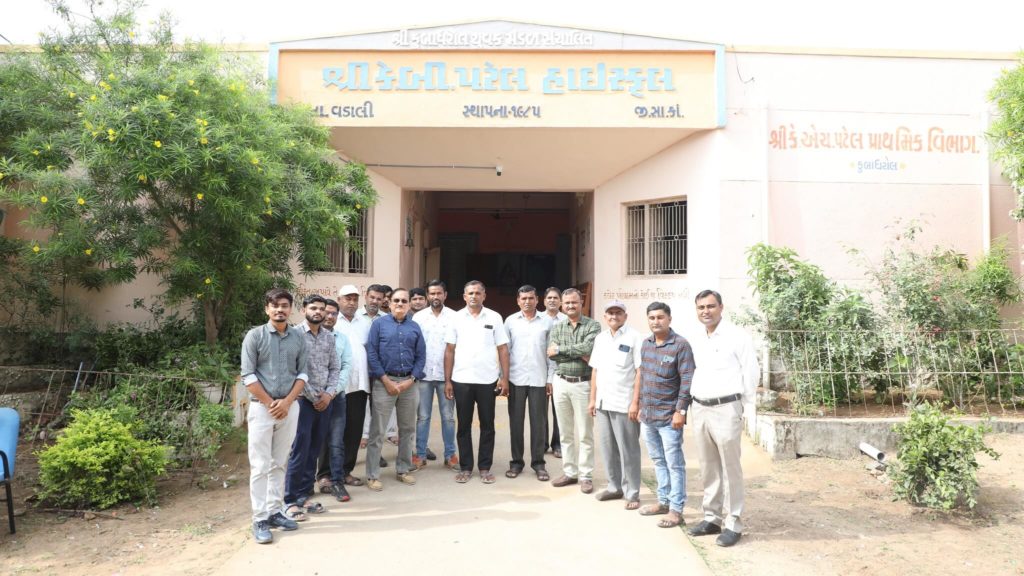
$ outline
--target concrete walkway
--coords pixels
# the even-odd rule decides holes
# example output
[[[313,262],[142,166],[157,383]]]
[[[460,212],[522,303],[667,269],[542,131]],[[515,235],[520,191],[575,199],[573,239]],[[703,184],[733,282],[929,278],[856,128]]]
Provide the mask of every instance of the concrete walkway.
[[[599,502],[573,486],[559,489],[538,480],[530,470],[511,481],[503,476],[510,458],[506,399],[498,398],[494,485],[483,485],[477,475],[467,484],[454,483],[454,474],[435,461],[416,474],[419,484],[405,487],[394,478],[395,447],[385,443],[384,455],[391,465],[380,475],[386,487],[379,494],[364,487],[349,487],[353,500],[342,505],[326,495],[317,497],[329,511],[312,517],[293,532],[274,531],[275,543],[261,547],[250,540],[218,570],[218,574],[252,576],[256,574],[411,574],[422,575],[466,573],[490,574],[632,574],[657,570],[696,576],[712,574],[681,529],[661,529],[655,525],[659,517],[646,517],[623,509],[624,501]],[[687,446],[688,499],[684,515],[691,525],[699,521],[699,472],[695,453]],[[442,443],[435,406],[430,445],[440,456]],[[548,470],[553,479],[561,474],[561,461],[547,454]],[[605,478],[599,454],[595,474],[595,493],[603,487]],[[657,501],[646,486],[641,493],[643,504]],[[645,455],[644,477],[653,477],[653,469]],[[363,450],[355,474],[364,477]],[[746,452],[758,460],[762,455],[748,446]]]

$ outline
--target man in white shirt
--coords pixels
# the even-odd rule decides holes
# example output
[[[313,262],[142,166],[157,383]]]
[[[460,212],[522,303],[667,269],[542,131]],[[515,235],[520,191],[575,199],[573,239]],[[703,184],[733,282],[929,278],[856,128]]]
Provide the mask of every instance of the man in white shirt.
[[[608,486],[596,495],[597,500],[604,501],[626,498],[625,510],[639,509],[639,495],[641,471],[640,428],[638,416],[639,408],[639,370],[642,360],[641,352],[644,335],[626,325],[627,316],[625,303],[612,299],[604,305],[604,319],[608,328],[597,336],[589,363],[592,368],[589,410],[594,419],[608,479]]]
[[[741,464],[741,438],[745,407],[749,417],[753,417],[756,387],[759,379],[759,370],[756,355],[751,338],[746,332],[722,317],[723,307],[721,295],[713,290],[704,290],[696,296],[697,318],[704,327],[689,338],[696,366],[691,387],[692,402],[691,409],[693,433],[701,466],[704,494],[702,506],[705,519],[689,531],[694,536],[720,534],[715,542],[720,546],[727,547],[739,542],[742,532],[741,516],[744,498],[743,476]],[[724,509],[725,500],[729,502],[729,510]]]
[[[445,341],[449,327],[453,324],[456,312],[444,305],[447,297],[445,282],[438,280],[433,280],[427,284],[426,295],[427,307],[416,313],[412,319],[420,325],[426,344],[425,378],[418,383],[419,401],[417,420],[415,454],[413,458],[413,465],[417,470],[425,466],[429,457],[428,442],[433,409],[433,399],[436,394],[442,422],[441,428],[444,447],[444,463],[447,468],[458,471],[458,457],[456,453],[454,403],[444,395],[445,382],[444,359],[446,347]]]
[[[551,382],[554,372],[554,363],[549,363],[546,353],[547,339],[551,324],[550,316],[537,310],[538,301],[536,287],[525,285],[518,289],[517,302],[521,311],[510,316],[504,321],[509,338],[510,372],[510,385],[508,407],[512,457],[506,477],[515,479],[524,470],[524,424],[529,403],[531,467],[542,482],[550,480],[544,460],[546,433],[546,407],[551,391]]]
[[[472,280],[463,287],[466,307],[459,311],[446,336],[445,369],[445,396],[456,401],[457,421],[457,440],[460,462],[460,471],[455,478],[456,482],[465,483],[471,478],[474,465],[472,438],[472,426],[475,406],[478,413],[480,428],[480,443],[477,463],[482,481],[486,484],[494,484],[495,478],[491,471],[493,461],[495,401],[495,395],[507,396],[509,367],[508,337],[499,314],[483,306],[486,296],[486,288],[481,281]]]
[[[352,355],[352,370],[346,388],[346,416],[343,436],[344,484],[351,486],[362,486],[364,481],[352,475],[357,461],[370,387],[369,383],[368,360],[365,347],[372,322],[364,315],[359,314],[359,291],[354,285],[344,285],[339,291],[340,314],[334,327],[335,332],[348,337]]]

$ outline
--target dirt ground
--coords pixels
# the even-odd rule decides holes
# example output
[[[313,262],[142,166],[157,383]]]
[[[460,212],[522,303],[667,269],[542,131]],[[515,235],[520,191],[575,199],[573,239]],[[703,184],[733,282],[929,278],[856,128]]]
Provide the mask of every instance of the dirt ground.
[[[866,574],[881,571],[887,574],[1024,574],[1024,490],[1024,436],[991,435],[987,442],[1003,455],[997,462],[981,455],[979,505],[973,513],[933,513],[892,501],[889,487],[865,469],[866,460],[842,461],[812,458],[772,463],[768,472],[748,477],[746,532],[740,545],[729,550],[716,547],[711,539],[692,539],[715,575],[789,575]],[[117,518],[90,517],[39,511],[23,503],[34,474],[31,455],[19,454],[20,473],[16,485],[16,508],[28,512],[18,517],[17,535],[7,534],[5,512],[0,512],[0,574],[209,574],[215,571],[249,540],[247,466],[244,451],[236,446],[221,450],[221,466],[204,474],[199,486],[190,475],[179,475],[161,482],[159,507],[137,509],[129,505],[105,512]],[[700,491],[695,459],[690,457],[686,517],[692,525],[698,518]]]

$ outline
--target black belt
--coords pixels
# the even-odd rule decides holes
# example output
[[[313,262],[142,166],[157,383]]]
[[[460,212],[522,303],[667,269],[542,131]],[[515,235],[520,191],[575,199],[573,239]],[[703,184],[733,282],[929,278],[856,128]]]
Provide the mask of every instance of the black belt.
[[[698,403],[704,406],[715,406],[733,402],[741,399],[743,395],[738,393],[736,394],[710,399],[702,399],[694,397],[693,400]]]
[[[413,373],[409,372],[406,372],[402,373],[386,373],[385,375],[392,378],[404,378],[409,376]]]
[[[562,379],[567,382],[572,383],[576,383],[589,381],[589,377],[583,377],[569,376],[557,375]]]

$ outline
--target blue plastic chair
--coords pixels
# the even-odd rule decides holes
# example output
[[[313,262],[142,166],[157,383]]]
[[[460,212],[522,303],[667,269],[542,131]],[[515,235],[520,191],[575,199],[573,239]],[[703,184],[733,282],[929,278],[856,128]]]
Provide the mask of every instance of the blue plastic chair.
[[[20,423],[20,418],[18,412],[12,408],[2,407],[0,411],[0,458],[3,470],[2,482],[5,486],[10,532],[15,534],[15,527],[13,498],[11,485],[13,478]]]

